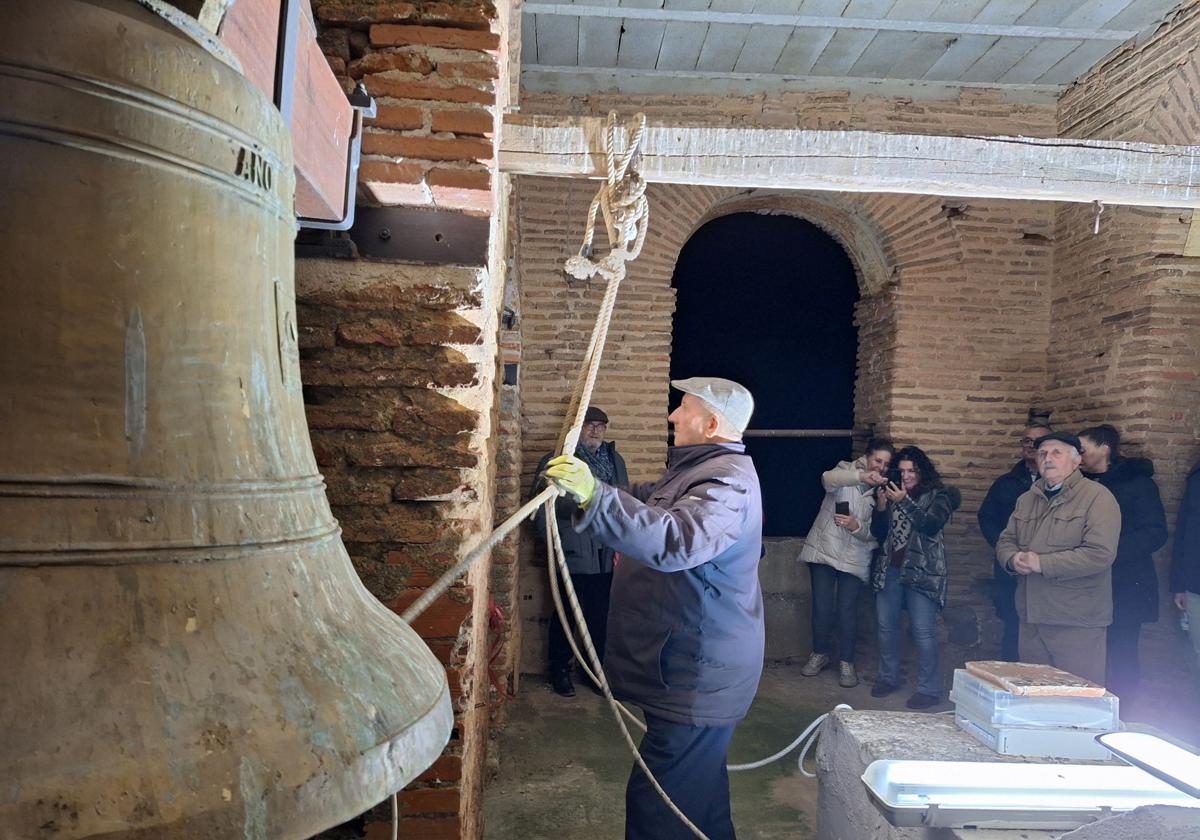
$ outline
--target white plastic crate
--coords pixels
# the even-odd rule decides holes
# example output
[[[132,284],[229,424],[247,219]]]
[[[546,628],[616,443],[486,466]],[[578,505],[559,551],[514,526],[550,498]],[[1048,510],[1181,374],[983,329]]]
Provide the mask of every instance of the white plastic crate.
[[[980,721],[967,718],[956,711],[955,718],[956,724],[964,731],[999,754],[1032,757],[1084,760],[1106,760],[1111,757],[1109,751],[1095,741],[1095,736],[1109,730],[1095,730],[1072,728],[992,726]]]
[[[1113,731],[1121,728],[1119,716],[1119,698],[1109,692],[1099,697],[1019,695],[1006,691],[962,669],[955,669],[951,698],[960,714],[989,726],[1048,727],[1071,727],[1101,731]]]

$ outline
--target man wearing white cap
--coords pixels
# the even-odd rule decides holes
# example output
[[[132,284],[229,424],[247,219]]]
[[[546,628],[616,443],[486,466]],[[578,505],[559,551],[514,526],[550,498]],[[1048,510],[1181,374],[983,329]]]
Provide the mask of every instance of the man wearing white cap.
[[[764,642],[763,606],[757,571],[761,550],[761,494],[757,474],[741,440],[753,410],[753,398],[744,387],[727,379],[696,377],[670,383],[684,393],[682,403],[668,418],[675,428],[666,471],[657,482],[634,485],[630,493],[596,481],[584,461],[567,454],[551,460],[545,474],[579,500],[573,528],[588,532],[623,555],[614,573],[605,669],[615,696],[642,706],[648,727],[639,750],[648,767],[677,806],[712,840],[734,839],[726,768],[727,748],[735,726],[745,715],[755,695],[762,669]],[[640,769],[635,766],[626,790],[626,840],[682,840],[694,836],[663,803]]]

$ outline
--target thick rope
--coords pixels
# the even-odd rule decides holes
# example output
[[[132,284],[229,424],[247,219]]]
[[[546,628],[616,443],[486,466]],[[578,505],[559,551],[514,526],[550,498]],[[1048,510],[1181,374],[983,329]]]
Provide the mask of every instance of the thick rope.
[[[564,430],[558,451],[574,453],[599,367],[619,284],[625,273],[625,261],[639,254],[645,239],[648,220],[648,203],[645,198],[645,181],[630,167],[645,131],[645,115],[639,114],[633,136],[618,160],[616,152],[618,125],[616,112],[610,112],[607,134],[602,137],[606,166],[605,182],[593,200],[581,254],[586,250],[589,256],[568,258],[567,271],[574,265],[581,267],[586,279],[598,273],[610,281],[600,311],[571,399],[568,416],[572,418]],[[438,579],[420,598],[400,615],[409,624],[446,591],[463,572],[502,541],[541,505],[561,494],[557,488],[548,487],[496,527],[490,536]],[[595,206],[606,206],[605,215],[611,249],[609,254],[598,263],[590,261],[590,255],[594,236]],[[633,244],[629,251],[624,248],[631,240]]]
[[[623,152],[617,153],[617,115],[610,111],[607,132],[602,138],[605,161],[605,180],[590,204],[583,241],[579,254],[566,260],[565,272],[582,280],[598,275],[608,283],[569,404],[557,451],[561,454],[575,452],[601,362],[619,286],[626,273],[625,264],[640,255],[646,236],[648,216],[645,181],[631,166],[645,131],[645,115],[638,115],[638,124]],[[590,680],[601,688],[634,759],[661,798],[688,829],[700,840],[709,839],[673,802],[643,761],[622,714],[644,731],[646,725],[614,697],[597,654],[569,574],[555,512],[555,501],[563,492],[551,484],[494,529],[492,534],[448,571],[400,616],[410,624],[476,561],[488,553],[540,507],[545,505],[550,584],[556,615],[564,628],[570,628],[560,593],[561,583],[586,652],[581,652],[571,631],[565,634],[575,657]],[[787,748],[768,758],[751,764],[727,766],[730,771],[755,769],[783,757],[808,737],[799,759],[800,773],[811,776],[803,767],[804,757],[818,735],[814,732],[827,715],[820,716]],[[610,247],[609,253],[599,261],[592,260],[596,212],[602,212]],[[393,795],[393,820],[399,813]]]
[[[625,275],[625,263],[640,254],[646,235],[648,212],[644,180],[630,167],[645,130],[645,115],[638,115],[638,126],[620,157],[616,151],[618,126],[615,112],[610,112],[607,135],[602,136],[607,177],[590,205],[583,244],[579,255],[566,260],[566,272],[582,280],[598,275],[608,283],[573,393],[558,448],[559,454],[575,452],[600,365],[620,283]],[[565,617],[557,586],[560,572],[570,606],[582,636],[587,657],[581,656],[572,638],[571,645],[581,663],[590,662],[589,674],[602,689],[635,760],[664,802],[699,840],[709,840],[671,800],[645,764],[621,715],[634,715],[614,699],[589,633],[567,568],[555,513],[555,501],[562,491],[551,485],[534,497],[442,577],[401,615],[410,624],[472,564],[497,545],[540,505],[545,505],[548,539],[555,561],[551,563],[551,582],[560,621]],[[608,254],[598,262],[591,259],[597,209],[603,212],[610,249]]]

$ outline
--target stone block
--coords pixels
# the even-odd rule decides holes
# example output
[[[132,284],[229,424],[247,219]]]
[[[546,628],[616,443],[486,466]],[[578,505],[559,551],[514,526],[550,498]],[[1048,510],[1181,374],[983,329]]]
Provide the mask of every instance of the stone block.
[[[980,624],[978,611],[974,606],[948,604],[942,611],[942,619],[946,629],[947,641],[951,644],[966,648],[976,646],[980,641]]]
[[[764,593],[796,595],[806,595],[811,591],[810,578],[807,565],[798,559],[803,540],[798,538],[767,538],[763,540],[766,553],[759,565],[759,574],[760,584]]]
[[[808,596],[799,596],[772,594],[764,594],[765,638],[765,660],[778,661],[807,656],[812,651],[810,602]]]

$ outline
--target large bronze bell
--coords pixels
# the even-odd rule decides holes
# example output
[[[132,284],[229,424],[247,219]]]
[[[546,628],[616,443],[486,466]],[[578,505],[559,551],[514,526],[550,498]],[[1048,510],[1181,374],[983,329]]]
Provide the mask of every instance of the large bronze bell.
[[[0,658],[0,838],[288,838],[309,836],[384,799],[433,762],[446,742],[453,721],[444,671],[415,633],[365,591],[350,565],[312,455],[301,399],[293,290],[293,179],[289,135],[277,111],[198,33],[187,34],[135,0],[5,0],[0,38]]]

